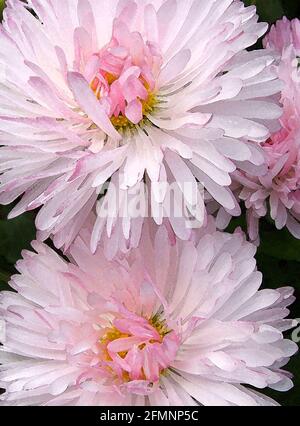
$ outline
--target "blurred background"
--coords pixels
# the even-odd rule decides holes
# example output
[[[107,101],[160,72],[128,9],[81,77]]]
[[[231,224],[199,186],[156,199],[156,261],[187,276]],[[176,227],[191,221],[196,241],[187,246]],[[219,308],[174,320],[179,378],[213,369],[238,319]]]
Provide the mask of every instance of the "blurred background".
[[[262,222],[261,231],[261,243],[257,254],[258,268],[264,275],[264,286],[270,288],[288,285],[294,286],[296,290],[297,301],[292,308],[292,318],[300,318],[300,241],[293,238],[285,230],[280,232],[275,229],[271,219],[267,219]],[[14,264],[20,258],[22,250],[30,247],[30,242],[35,238],[34,213],[30,212],[11,221],[7,221],[7,214],[11,208],[0,206],[0,291],[8,288],[9,277],[14,273]],[[300,0],[244,0],[247,5],[256,5],[261,19],[271,24],[284,16],[292,19],[296,17],[300,18]],[[295,388],[287,393],[271,392],[266,392],[284,406],[300,405],[300,355],[296,355],[287,368],[294,374]],[[236,219],[230,226],[228,231],[232,232],[236,227],[240,226],[245,229],[244,219]],[[5,1],[0,0],[0,14],[1,16]]]

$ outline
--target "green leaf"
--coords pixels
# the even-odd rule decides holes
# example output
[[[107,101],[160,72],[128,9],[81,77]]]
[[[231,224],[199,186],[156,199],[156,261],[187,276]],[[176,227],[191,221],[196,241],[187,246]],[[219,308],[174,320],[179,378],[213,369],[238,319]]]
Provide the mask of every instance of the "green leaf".
[[[0,270],[0,291],[7,290],[9,288],[8,284],[10,277],[6,272],[1,272]]]
[[[9,281],[10,277],[10,274],[6,272],[2,271],[0,271],[0,281],[6,282],[5,283]]]
[[[5,6],[5,0],[0,0],[0,17],[2,17],[3,10]]]
[[[266,21],[272,23],[279,19],[281,19],[284,15],[284,10],[283,8],[280,0],[258,0],[257,3],[257,9],[261,19]]]
[[[270,231],[265,229],[262,225],[260,232],[261,243],[259,249],[261,253],[271,256],[278,259],[285,260],[295,261],[300,262],[300,240],[295,239],[289,232],[285,229],[281,231],[275,230]]]
[[[244,1],[247,6],[251,5],[255,5],[257,8],[258,15],[260,16],[260,21],[265,21],[271,23],[273,23],[284,16],[284,8],[283,8],[281,0],[246,0]]]
[[[15,219],[11,220],[5,220],[6,209],[1,208],[0,233],[0,256],[11,266],[15,264],[17,260],[21,257],[21,252],[23,249],[30,248],[30,243],[35,237],[35,232],[34,219],[32,214],[27,213]],[[6,266],[4,270],[8,270],[10,268]]]
[[[236,218],[232,218],[232,219],[227,229],[226,228],[226,232],[230,233],[234,233],[235,232],[237,228],[241,228],[246,234],[247,232],[247,227],[245,215],[244,214],[241,216]]]
[[[300,241],[292,236],[287,229],[279,231],[275,227],[274,221],[271,218],[267,217],[260,221],[260,245],[258,250],[258,254],[269,256],[279,260],[293,261],[300,262]],[[244,213],[241,217],[233,218],[230,224],[226,230],[226,232],[233,233],[239,226],[243,231],[247,233],[247,228],[245,216]]]
[[[6,262],[8,261],[2,257],[0,257],[0,291],[8,289],[8,282],[11,276],[14,272],[14,268]]]

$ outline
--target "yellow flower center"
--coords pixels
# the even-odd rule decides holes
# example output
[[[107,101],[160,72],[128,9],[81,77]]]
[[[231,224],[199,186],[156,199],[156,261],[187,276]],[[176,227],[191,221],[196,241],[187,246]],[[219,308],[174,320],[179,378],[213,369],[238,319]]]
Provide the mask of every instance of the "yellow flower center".
[[[121,339],[132,337],[132,335],[130,334],[123,333],[114,326],[107,329],[105,333],[98,342],[104,347],[103,350],[104,358],[107,362],[112,360],[108,352],[107,347],[108,344],[116,340]],[[155,329],[159,333],[160,337],[158,340],[154,339],[149,340],[149,343],[153,343],[157,342],[161,343],[162,339],[169,333],[172,331],[168,327],[165,320],[161,320],[160,315],[154,315],[149,321],[149,325]],[[124,359],[129,351],[127,351],[117,353],[119,356]],[[141,350],[145,348],[146,344],[143,343],[137,347]]]
[[[142,106],[143,115],[143,119],[138,125],[142,127],[145,123],[147,119],[147,114],[148,114],[152,113],[155,108],[157,104],[157,99],[155,95],[149,92],[149,95],[146,101],[141,100]],[[110,118],[113,125],[116,129],[118,131],[124,131],[128,129],[133,129],[137,126],[131,122],[127,117],[121,114],[117,117],[114,116]]]
[[[150,318],[149,320],[142,317],[140,319],[122,318],[114,320],[104,329],[101,337],[98,341],[100,351],[99,354],[101,367],[117,382],[126,383],[137,380],[143,380],[151,382],[157,382],[161,374],[164,374],[170,364],[175,358],[179,346],[179,342],[176,335],[169,328],[166,321],[158,314]],[[166,344],[167,339],[175,343],[175,346]],[[160,364],[159,359],[165,359],[165,365]]]
[[[147,100],[139,99],[142,105],[142,110],[143,118],[138,124],[138,126],[143,127],[147,120],[147,115],[153,112],[158,103],[157,96],[151,92],[150,88],[146,81],[142,78],[139,80],[142,82],[148,93]],[[117,131],[133,130],[137,125],[131,122],[127,117],[122,114],[118,116],[114,115],[110,118],[111,122]],[[100,86],[98,77],[95,77],[91,83],[90,82],[90,87],[99,101],[101,99]],[[105,73],[105,79],[110,87],[118,78],[118,77],[110,73]]]

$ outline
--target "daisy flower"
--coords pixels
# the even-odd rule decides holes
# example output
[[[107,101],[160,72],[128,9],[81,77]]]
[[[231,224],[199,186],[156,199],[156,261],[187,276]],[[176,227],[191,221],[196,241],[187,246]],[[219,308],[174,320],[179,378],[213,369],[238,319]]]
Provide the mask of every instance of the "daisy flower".
[[[295,325],[294,321],[286,319],[289,313],[288,307],[294,300],[293,289],[259,290],[263,278],[256,268],[255,246],[245,241],[242,233],[229,234],[217,232],[210,218],[208,228],[195,232],[191,241],[176,240],[170,245],[170,236],[164,226],[159,227],[156,233],[148,232],[148,224],[144,228],[139,249],[132,250],[130,254],[117,256],[112,262],[106,259],[100,246],[93,255],[89,248],[90,230],[85,229],[70,247],[70,263],[63,259],[41,242],[33,242],[35,252],[25,251],[17,266],[19,274],[11,278],[10,286],[16,291],[2,292],[0,298],[0,320],[4,323],[3,344],[0,349],[0,386],[7,391],[0,396],[0,405],[113,405],[184,405],[277,405],[274,401],[253,389],[269,388],[287,392],[292,386],[291,375],[282,369],[297,349],[297,345],[283,336],[283,332]]]
[[[255,7],[245,7],[241,1],[231,0],[45,0],[8,0],[0,35],[0,63],[2,75],[0,90],[1,171],[0,202],[7,205],[23,195],[22,199],[10,213],[11,218],[30,210],[40,208],[36,221],[39,239],[53,238],[57,247],[67,249],[92,210],[97,211],[90,248],[94,251],[102,237],[107,241],[107,254],[111,257],[118,251],[137,246],[142,230],[144,216],[151,216],[157,224],[168,221],[179,238],[188,239],[191,233],[187,221],[196,221],[198,228],[206,222],[203,188],[228,211],[239,215],[239,206],[229,187],[231,183],[230,174],[238,168],[245,170],[254,169],[260,174],[264,159],[258,147],[276,127],[281,111],[271,97],[281,89],[273,66],[274,56],[266,50],[247,51],[266,31],[267,25],[258,22]],[[149,212],[134,213],[128,206],[138,193]],[[169,187],[176,193],[174,203],[182,206],[182,212],[176,215],[166,200]]]
[[[300,46],[300,22],[297,18],[291,22],[285,18],[272,27],[264,42],[266,47],[274,49],[280,57],[280,62],[278,66],[278,74],[284,85],[281,95],[281,101],[284,112],[281,120],[281,129],[273,134],[263,146],[268,168],[267,173],[263,176],[257,177],[252,174],[239,171],[234,172],[235,182],[241,185],[237,190],[238,196],[244,202],[247,209],[248,224],[250,237],[255,241],[259,236],[259,220],[270,212],[270,216],[274,220],[277,229],[287,228],[294,237],[300,238],[300,72],[299,68]]]

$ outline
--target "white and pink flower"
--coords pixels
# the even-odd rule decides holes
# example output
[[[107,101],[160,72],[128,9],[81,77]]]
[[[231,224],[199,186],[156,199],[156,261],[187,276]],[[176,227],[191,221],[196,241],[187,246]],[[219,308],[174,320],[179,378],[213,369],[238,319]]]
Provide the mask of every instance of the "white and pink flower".
[[[1,397],[0,405],[195,405],[277,405],[274,401],[246,386],[262,389],[269,387],[284,392],[292,387],[291,375],[282,369],[297,349],[297,345],[283,336],[283,332],[295,325],[294,321],[286,319],[289,313],[288,307],[294,300],[293,289],[259,290],[263,278],[256,268],[254,246],[246,241],[241,233],[230,234],[217,232],[210,218],[208,228],[193,234],[193,241],[176,240],[170,245],[170,236],[163,225],[156,232],[148,232],[148,223],[145,227],[139,249],[110,261],[106,260],[101,247],[94,255],[89,250],[90,230],[85,229],[70,248],[70,264],[41,242],[33,242],[34,252],[25,251],[17,266],[20,275],[13,276],[10,285],[16,292],[2,292],[0,299],[0,320],[5,323],[5,334],[0,351],[0,384],[6,391]]]
[[[251,239],[257,240],[259,236],[259,220],[269,213],[271,217],[275,222],[277,229],[287,228],[294,237],[300,238],[300,71],[299,67],[300,49],[300,22],[297,18],[291,22],[284,18],[271,28],[270,32],[265,39],[265,47],[274,49],[280,57],[280,61],[278,65],[278,76],[284,84],[281,95],[281,102],[283,106],[283,115],[281,119],[281,129],[273,134],[263,146],[268,169],[265,175],[260,177],[239,170],[234,173],[234,187],[237,198],[243,201],[247,209],[248,226]],[[222,210],[219,214],[226,225],[225,216],[230,217]]]
[[[1,173],[0,202],[6,205],[23,195],[22,199],[12,211],[10,217],[41,207],[36,220],[40,240],[52,236],[57,247],[68,248],[96,203],[98,212],[90,247],[95,251],[101,237],[107,241],[106,253],[111,257],[119,250],[138,246],[144,217],[122,216],[124,201],[131,189],[149,190],[153,196],[146,200],[154,221],[160,225],[166,217],[179,238],[188,239],[191,232],[185,221],[195,218],[199,227],[206,222],[206,212],[203,194],[198,182],[230,213],[239,215],[240,209],[230,188],[232,174],[237,168],[260,175],[264,170],[264,160],[259,147],[276,128],[281,111],[272,98],[281,88],[273,67],[274,55],[266,50],[248,52],[246,48],[252,45],[265,33],[267,26],[258,22],[255,7],[247,7],[239,0],[63,0],[28,0],[28,4],[17,0],[8,0],[0,36],[0,64],[3,77],[0,88],[0,169]],[[175,218],[165,205],[165,185],[174,185],[182,195],[185,214]],[[106,182],[110,182],[105,199],[113,199],[113,189],[119,188],[119,199],[103,215],[102,202],[97,201]]]

